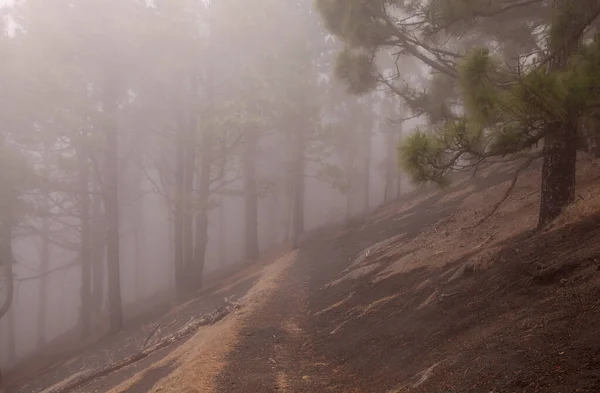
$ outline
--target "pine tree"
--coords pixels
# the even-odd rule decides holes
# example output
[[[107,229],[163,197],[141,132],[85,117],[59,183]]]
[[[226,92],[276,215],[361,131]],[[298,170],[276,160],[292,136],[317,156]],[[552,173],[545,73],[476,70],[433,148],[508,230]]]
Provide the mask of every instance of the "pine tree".
[[[598,68],[594,63],[598,41],[578,45],[600,13],[600,4],[597,0],[505,1],[492,5],[485,1],[464,2],[459,0],[445,1],[432,0],[424,2],[318,0],[318,6],[330,30],[345,41],[346,48],[339,54],[336,73],[348,83],[352,92],[363,93],[382,83],[403,99],[415,113],[429,115],[429,128],[421,128],[405,139],[399,148],[402,164],[415,181],[445,182],[449,173],[459,170],[469,170],[494,157],[525,160],[525,165],[538,158],[543,158],[541,204],[538,227],[543,227],[559,215],[564,208],[574,200],[577,144],[580,118],[593,116],[593,96],[599,87],[597,78]],[[409,85],[401,73],[383,74],[377,67],[377,55],[380,51],[402,55],[408,55],[418,60],[436,74],[425,81],[429,91]],[[541,139],[544,143],[543,152],[538,152],[534,148]],[[442,39],[447,43],[444,47],[436,44]],[[540,32],[545,33],[545,39],[539,40]]]

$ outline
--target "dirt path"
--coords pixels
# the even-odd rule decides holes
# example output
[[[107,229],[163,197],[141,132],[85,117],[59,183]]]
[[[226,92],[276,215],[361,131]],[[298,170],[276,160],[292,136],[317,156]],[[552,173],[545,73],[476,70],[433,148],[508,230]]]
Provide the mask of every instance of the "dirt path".
[[[241,340],[228,357],[226,366],[217,379],[217,392],[222,393],[251,392],[255,393],[280,392],[322,392],[322,377],[319,372],[322,365],[312,357],[307,321],[311,320],[308,311],[308,298],[309,282],[308,265],[296,260],[275,291],[245,322],[240,332]]]
[[[355,222],[349,230],[325,228],[314,233],[300,247],[297,260],[285,276],[275,295],[265,302],[245,323],[241,333],[241,340],[227,358],[227,365],[219,375],[216,393],[259,393],[282,392],[296,393],[347,392],[366,392],[357,388],[354,381],[334,376],[342,372],[344,359],[334,359],[320,348],[329,335],[330,327],[320,325],[321,319],[316,317],[321,310],[332,306],[329,294],[323,291],[324,285],[340,275],[348,267],[349,261],[366,248],[400,233],[407,238],[415,236],[428,226],[453,212],[459,203],[437,204],[443,195],[437,194],[424,199],[405,211],[401,217],[392,214],[380,219]],[[355,342],[349,341],[343,344],[346,350],[351,350],[355,347]],[[345,296],[352,291],[346,286],[340,286],[340,292]],[[372,297],[366,290],[366,302]]]

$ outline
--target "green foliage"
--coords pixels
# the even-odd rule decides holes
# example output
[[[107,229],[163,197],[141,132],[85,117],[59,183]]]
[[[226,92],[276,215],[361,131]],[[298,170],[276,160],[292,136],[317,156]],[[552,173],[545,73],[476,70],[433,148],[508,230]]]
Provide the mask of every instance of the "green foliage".
[[[400,167],[411,175],[412,180],[417,183],[429,181],[433,181],[442,184],[445,182],[444,174],[436,169],[445,166],[444,142],[437,136],[426,132],[418,127],[414,132],[404,138],[398,145],[398,154]]]
[[[346,49],[338,54],[335,65],[335,72],[336,76],[345,82],[350,92],[356,94],[364,94],[374,89],[377,84],[377,80],[375,72],[375,67],[373,61],[373,57],[362,53],[356,53],[349,49]]]
[[[574,114],[579,117],[590,118],[597,116],[600,90],[600,45],[596,39],[582,47],[569,61],[567,68],[550,71],[547,66],[533,67],[519,78],[508,84],[501,84],[504,75],[498,63],[486,49],[473,50],[459,65],[459,82],[466,111],[466,117],[462,121],[450,120],[439,128],[440,135],[418,129],[401,143],[399,150],[403,167],[417,182],[430,181],[439,182],[444,175],[459,166],[458,159],[447,160],[448,158],[485,157],[513,155],[521,154],[542,138],[550,123],[563,121]],[[483,144],[486,150],[477,149]]]
[[[316,6],[323,17],[327,28],[335,34],[343,37],[346,44],[353,49],[358,48],[362,48],[373,49],[383,44],[389,36],[389,31],[381,21],[372,16],[375,11],[383,12],[385,8],[385,4],[377,1],[353,0],[316,0]]]
[[[498,120],[498,113],[497,109],[498,101],[498,96],[496,87],[496,82],[498,75],[498,67],[496,59],[493,58],[487,48],[482,48],[471,51],[462,61],[458,66],[459,78],[459,82],[464,100],[465,108],[471,120],[481,126],[492,124]]]

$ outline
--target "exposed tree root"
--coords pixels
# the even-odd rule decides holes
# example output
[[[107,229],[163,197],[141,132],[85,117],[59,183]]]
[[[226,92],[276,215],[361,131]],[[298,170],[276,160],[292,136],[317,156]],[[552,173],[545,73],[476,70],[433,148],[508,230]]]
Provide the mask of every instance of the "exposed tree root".
[[[177,331],[170,334],[149,347],[144,347],[137,353],[127,358],[109,365],[103,368],[86,372],[72,381],[68,383],[53,389],[48,389],[45,393],[67,393],[86,385],[100,378],[122,369],[139,361],[147,357],[151,354],[186,338],[195,333],[200,327],[214,324],[222,319],[240,307],[238,303],[231,302],[229,299],[225,299],[225,304],[211,313],[203,315],[193,319],[187,324]]]

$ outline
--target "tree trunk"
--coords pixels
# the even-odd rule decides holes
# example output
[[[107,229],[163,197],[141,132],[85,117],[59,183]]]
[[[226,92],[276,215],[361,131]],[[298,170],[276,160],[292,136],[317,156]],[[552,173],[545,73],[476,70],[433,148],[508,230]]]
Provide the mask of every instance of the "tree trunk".
[[[364,150],[363,171],[363,190],[364,194],[363,199],[363,212],[367,212],[370,207],[370,186],[371,164],[372,134],[372,129],[371,131],[372,122],[367,122],[366,128],[362,130],[364,137],[363,146]],[[371,115],[371,112],[368,113]]]
[[[566,206],[575,200],[576,165],[577,149],[577,117],[573,114],[567,114],[565,118],[557,119],[547,125],[547,133],[544,139],[541,196],[538,228],[542,228],[559,216]],[[566,67],[569,58],[577,48],[577,44],[566,41],[573,39],[573,32],[577,31],[579,26],[578,7],[574,0],[554,0],[554,11],[557,17],[552,29],[560,34],[552,34],[550,45],[553,50],[553,56],[549,65],[550,71],[557,71]]]
[[[185,167],[182,142],[182,138],[178,138],[177,146],[176,171],[175,178],[176,182],[175,186],[176,190],[174,221],[174,239],[173,237],[174,250],[175,281],[177,296],[180,300],[185,291],[184,276],[184,259],[183,236],[183,226],[184,206],[184,176]]]
[[[581,126],[582,136],[585,142],[585,150],[591,155],[596,158],[600,158],[600,122],[598,118],[594,117],[590,117],[585,119],[581,119]]]
[[[1,227],[2,231],[0,238],[0,272],[5,283],[3,291],[5,295],[5,300],[0,306],[0,321],[8,314],[13,304],[14,296],[14,285],[12,265],[12,227],[10,217],[4,217],[5,224]],[[0,366],[0,388],[3,388],[3,374]]]
[[[395,184],[397,179],[396,168],[396,153],[394,133],[387,129],[386,136],[386,144],[387,149],[385,161],[385,178],[384,199],[384,203],[387,203],[394,198],[395,191]]]
[[[348,223],[351,221],[354,215],[354,200],[356,188],[355,179],[355,170],[353,162],[353,155],[349,150],[344,153],[344,164],[343,162],[345,179],[347,183],[345,191],[345,222]]]
[[[273,245],[279,244],[279,235],[281,230],[279,220],[280,215],[279,194],[279,190],[277,186],[270,191],[269,196],[269,206],[268,215],[269,227],[267,228],[268,246],[269,247]]]
[[[97,184],[94,184],[93,189],[95,193],[92,197],[92,214],[91,219],[92,233],[91,237],[92,241],[91,259],[92,275],[92,287],[91,294],[93,311],[98,313],[102,311],[104,304],[104,297],[105,293],[104,288],[106,252],[106,241],[107,235],[106,228],[105,215],[103,211],[102,200],[100,195],[101,189]],[[97,178],[94,183],[98,183]]]
[[[202,287],[202,281],[205,263],[206,249],[208,242],[208,222],[211,175],[212,155],[212,145],[213,141],[212,134],[212,130],[210,124],[204,131],[201,140],[201,164],[198,191],[198,211],[196,215],[196,241],[194,253],[194,279],[198,287]]]
[[[202,286],[208,240],[209,212],[209,204],[211,180],[211,171],[213,159],[213,131],[214,124],[213,120],[214,102],[214,71],[212,62],[213,50],[213,43],[214,39],[210,36],[207,50],[209,59],[208,59],[205,78],[206,115],[207,119],[203,128],[201,139],[200,156],[201,154],[200,171],[198,182],[198,212],[196,218],[196,241],[194,253],[195,267],[194,277],[198,287]],[[196,84],[195,99],[194,103],[198,101],[198,87]],[[197,124],[197,117],[193,117],[196,124]]]
[[[542,228],[559,216],[566,206],[575,200],[576,160],[576,123],[570,125],[567,123],[557,122],[554,126],[552,131],[546,136],[544,143],[544,160],[542,170],[541,199],[538,227]]]
[[[257,130],[255,125],[250,125],[246,131],[246,139],[244,145],[243,159],[244,165],[244,191],[245,213],[245,258],[247,262],[253,262],[257,260],[259,256],[258,233],[258,201],[256,171],[256,154],[258,146],[258,139]]]
[[[193,290],[195,278],[194,253],[194,217],[195,209],[194,186],[195,170],[196,166],[197,130],[198,126],[196,113],[198,102],[197,96],[198,92],[198,81],[194,72],[191,72],[188,77],[184,92],[187,91],[184,109],[186,119],[184,129],[184,183],[183,200],[184,212],[182,220],[183,264],[185,284],[185,291]]]
[[[115,333],[122,329],[123,325],[122,301],[120,277],[120,230],[119,195],[119,146],[117,124],[117,114],[118,110],[115,80],[109,77],[104,84],[103,107],[105,119],[106,157],[105,167],[106,171],[104,181],[105,210],[107,225],[107,258],[109,297],[110,327],[111,333]]]
[[[185,151],[185,140],[182,134],[181,122],[176,139],[176,158],[175,181],[174,221],[174,235],[173,239],[174,247],[174,257],[175,279],[176,293],[179,300],[181,300],[185,294],[184,254],[183,231],[183,218],[185,214],[184,200],[185,198],[185,159],[184,155]]]
[[[40,286],[38,294],[38,309],[37,334],[37,348],[42,348],[47,344],[46,335],[47,309],[48,287],[48,276],[47,278],[51,256],[51,244],[49,240],[50,234],[50,219],[45,215],[42,219],[42,228],[40,260]],[[48,214],[47,210],[44,214]]]
[[[293,213],[292,223],[293,222],[292,238],[293,248],[297,247],[300,236],[304,233],[305,227],[304,211],[305,205],[305,153],[306,143],[303,129],[297,129],[295,134],[294,147],[293,145],[294,156],[293,185],[294,183]]]
[[[224,198],[221,198],[219,202],[219,262],[221,266],[225,266],[227,262],[226,245],[225,241],[227,234],[225,226],[226,226],[226,213],[224,201]]]
[[[142,228],[144,228],[139,225],[143,225],[142,220],[137,217],[134,220],[133,234],[134,236],[133,243],[134,241],[135,264],[135,268],[136,272],[135,277],[135,291],[136,289],[135,300],[137,301],[143,299],[144,295],[144,267],[143,248],[141,245],[142,241],[141,237]],[[135,206],[134,209],[138,209]]]
[[[79,181],[79,186],[80,222],[81,226],[80,231],[80,250],[81,272],[81,287],[80,291],[81,301],[80,317],[81,333],[82,340],[86,340],[90,337],[92,304],[91,289],[91,276],[92,272],[91,265],[91,237],[90,208],[91,204],[89,190],[89,162],[82,146],[76,152],[78,161]]]
[[[6,316],[7,334],[7,349],[8,357],[9,361],[13,361],[17,359],[16,344],[16,327],[15,310],[16,302],[13,301],[13,303],[8,312]]]

